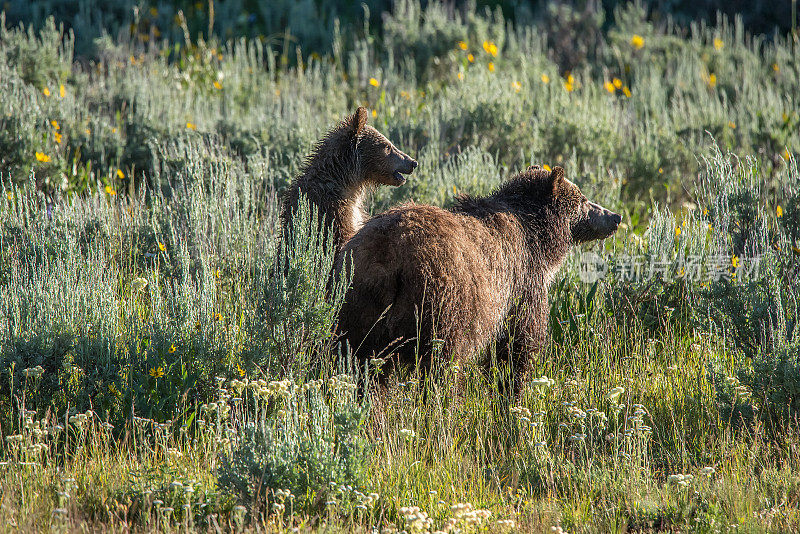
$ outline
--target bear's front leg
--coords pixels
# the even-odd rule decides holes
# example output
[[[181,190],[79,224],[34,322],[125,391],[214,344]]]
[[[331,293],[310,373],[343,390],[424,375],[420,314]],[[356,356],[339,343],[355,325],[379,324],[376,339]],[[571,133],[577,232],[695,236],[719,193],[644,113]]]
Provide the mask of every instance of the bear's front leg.
[[[503,362],[509,364],[513,383],[513,391],[515,398],[519,397],[523,389],[530,371],[532,357],[543,347],[547,339],[546,323],[547,319],[547,313],[532,313],[521,307],[508,320],[502,336],[498,341],[496,348],[498,362]]]

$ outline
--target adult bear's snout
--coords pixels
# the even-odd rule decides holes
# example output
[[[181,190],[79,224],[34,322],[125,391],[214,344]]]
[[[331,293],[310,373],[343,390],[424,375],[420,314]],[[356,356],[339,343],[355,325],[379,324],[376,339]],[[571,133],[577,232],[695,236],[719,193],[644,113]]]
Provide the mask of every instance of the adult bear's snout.
[[[594,234],[593,239],[601,239],[609,236],[616,231],[622,219],[621,215],[613,212],[595,203],[590,203],[588,216],[589,224]]]
[[[415,170],[419,163],[411,157],[405,156],[401,161],[397,171],[403,174],[411,174]]]

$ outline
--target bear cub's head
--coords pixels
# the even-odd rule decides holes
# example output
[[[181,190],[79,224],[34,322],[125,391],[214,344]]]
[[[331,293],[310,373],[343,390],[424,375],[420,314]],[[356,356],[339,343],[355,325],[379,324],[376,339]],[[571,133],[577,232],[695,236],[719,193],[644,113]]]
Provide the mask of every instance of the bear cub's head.
[[[545,186],[548,190],[545,194],[556,207],[556,212],[564,216],[569,223],[569,230],[573,244],[578,244],[609,237],[616,231],[622,219],[620,215],[590,201],[583,195],[578,186],[564,177],[564,170],[560,167],[555,167],[549,172],[538,166],[530,166],[528,171],[543,178]]]
[[[345,122],[351,129],[360,163],[364,182],[376,185],[400,186],[406,182],[405,174],[411,174],[418,164],[415,160],[395,147],[388,139],[373,127],[366,124],[368,116],[367,108],[359,107],[353,115],[347,118]]]

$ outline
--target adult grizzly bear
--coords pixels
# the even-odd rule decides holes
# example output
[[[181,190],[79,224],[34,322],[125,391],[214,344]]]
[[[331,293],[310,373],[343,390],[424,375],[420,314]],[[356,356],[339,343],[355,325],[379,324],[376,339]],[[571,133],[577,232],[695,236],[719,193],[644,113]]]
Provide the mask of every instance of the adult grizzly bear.
[[[441,343],[442,355],[463,359],[484,349],[494,341],[501,342],[498,353],[502,359],[511,358],[519,389],[527,360],[526,355],[540,347],[545,339],[549,309],[547,297],[548,287],[572,245],[608,237],[615,232],[622,217],[588,201],[576,185],[565,179],[563,169],[557,166],[550,172],[534,165],[506,182],[486,198],[463,197],[449,210],[427,205],[405,204],[370,219],[344,246],[338,260],[339,269],[352,264],[352,284],[339,315],[339,331],[360,358],[392,353],[399,364],[430,366],[434,343]]]
[[[366,124],[368,113],[364,107],[359,107],[354,114],[346,118],[323,137],[306,160],[301,174],[294,179],[283,196],[281,218],[284,242],[291,228],[293,214],[297,208],[301,192],[305,194],[314,209],[318,210],[323,227],[333,231],[333,242],[337,251],[361,226],[367,217],[363,207],[363,200],[368,190],[382,184],[396,186],[406,183],[403,174],[410,174],[417,166],[417,161],[399,150],[384,136],[374,128]]]

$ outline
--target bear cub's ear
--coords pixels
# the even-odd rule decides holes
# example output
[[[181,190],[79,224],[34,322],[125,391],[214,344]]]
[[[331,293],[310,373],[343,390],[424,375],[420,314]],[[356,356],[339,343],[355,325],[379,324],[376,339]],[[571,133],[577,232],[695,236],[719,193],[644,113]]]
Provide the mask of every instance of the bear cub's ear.
[[[552,181],[553,187],[553,193],[555,194],[564,180],[564,171],[562,167],[557,166],[552,169],[551,174]]]
[[[357,108],[356,112],[352,115],[351,124],[353,129],[353,133],[356,137],[360,134],[367,122],[368,114],[367,109],[362,106]]]

